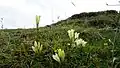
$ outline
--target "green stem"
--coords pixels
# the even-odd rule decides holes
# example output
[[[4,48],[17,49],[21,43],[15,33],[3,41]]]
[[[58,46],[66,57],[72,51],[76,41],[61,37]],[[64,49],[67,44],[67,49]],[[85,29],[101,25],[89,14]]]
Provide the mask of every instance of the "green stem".
[[[112,43],[113,47],[112,45],[112,68],[114,68],[114,63],[113,58],[114,60],[114,54],[115,44],[114,44],[116,39],[117,29],[116,30],[113,42]]]
[[[39,26],[38,22],[36,25],[36,30],[37,36],[36,40],[38,45],[38,24]]]

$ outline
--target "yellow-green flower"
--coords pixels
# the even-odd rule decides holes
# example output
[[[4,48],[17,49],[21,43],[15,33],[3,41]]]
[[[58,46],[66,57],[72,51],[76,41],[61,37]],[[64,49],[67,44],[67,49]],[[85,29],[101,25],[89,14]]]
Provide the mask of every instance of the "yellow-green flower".
[[[40,20],[40,16],[36,15],[36,23],[39,24]]]
[[[57,48],[55,55],[52,55],[53,59],[60,63],[62,61],[64,61],[65,55],[65,54],[64,50],[58,49]]]
[[[34,45],[35,46],[32,46],[33,51],[38,54],[39,53],[41,53],[43,48],[43,46],[42,44],[41,46],[39,41],[37,45],[37,42],[35,40]]]
[[[58,49],[58,56],[62,59],[60,60],[64,61],[65,55],[65,54],[64,50]]]

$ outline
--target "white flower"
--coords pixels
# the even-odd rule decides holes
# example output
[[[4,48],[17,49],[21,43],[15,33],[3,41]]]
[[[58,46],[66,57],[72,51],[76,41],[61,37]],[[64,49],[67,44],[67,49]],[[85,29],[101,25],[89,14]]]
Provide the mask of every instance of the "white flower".
[[[112,42],[111,39],[108,39],[110,43]]]
[[[79,38],[81,39],[76,39],[75,41],[77,46],[80,45],[82,45],[84,48],[85,46],[87,42],[86,43],[83,39]]]
[[[66,44],[69,45],[70,45],[70,43]]]
[[[80,45],[82,43],[82,39],[77,39],[75,40],[76,44],[76,45]]]
[[[87,42],[86,43],[83,39],[82,45],[84,48],[85,46]]]
[[[114,64],[115,60],[119,59],[115,57],[113,58],[113,62]]]
[[[57,53],[54,54],[56,55],[52,55],[53,59],[60,63],[60,59]]]
[[[36,47],[32,46],[33,51],[36,52],[35,48]]]
[[[75,32],[75,39],[78,39],[79,37],[79,35],[80,33]]]
[[[37,46],[37,42],[35,40],[34,44],[35,48]]]
[[[72,39],[74,36],[74,31],[76,30],[70,29],[72,30],[68,30],[68,34],[70,39]]]
[[[108,45],[108,43],[104,43],[104,45]]]

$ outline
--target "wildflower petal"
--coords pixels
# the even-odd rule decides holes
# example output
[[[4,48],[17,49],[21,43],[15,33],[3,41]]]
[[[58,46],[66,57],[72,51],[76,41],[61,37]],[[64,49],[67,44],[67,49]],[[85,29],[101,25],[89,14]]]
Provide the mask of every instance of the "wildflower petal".
[[[60,63],[60,59],[57,53],[54,55],[52,55],[53,59]]]
[[[75,39],[78,39],[79,37],[79,35],[80,33],[75,32]]]

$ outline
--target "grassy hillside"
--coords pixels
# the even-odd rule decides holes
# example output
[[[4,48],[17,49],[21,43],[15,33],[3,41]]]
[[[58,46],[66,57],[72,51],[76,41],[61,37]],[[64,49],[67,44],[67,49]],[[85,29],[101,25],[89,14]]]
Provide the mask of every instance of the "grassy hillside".
[[[94,12],[84,13],[76,14],[72,16],[65,20],[60,21],[54,24],[45,26],[46,27],[41,27],[40,26],[39,31],[37,34],[36,28],[30,29],[10,29],[0,30],[0,68],[10,68],[8,67],[17,68],[58,68],[56,67],[65,68],[104,68],[115,67],[115,66],[119,68],[119,60],[120,52],[119,48],[120,42],[120,29],[119,31],[120,22],[119,20],[120,16],[118,12],[114,10],[108,10],[110,11],[106,11]],[[77,48],[76,47],[75,52],[68,46],[68,43],[71,43],[67,31],[71,29],[74,29],[76,33],[77,32],[80,33],[79,37],[88,42],[85,48]],[[52,57],[52,56],[55,52],[53,51],[57,49],[60,48],[64,50],[66,54],[66,60],[59,65]],[[36,56],[34,53],[34,52],[31,47],[34,45],[34,40],[35,42],[36,38],[40,39],[38,41],[44,46],[43,49],[42,53],[40,56]],[[115,50],[114,54],[110,51],[113,50],[113,44],[114,46],[114,50]],[[117,58],[116,62],[113,63],[113,58]],[[92,59],[90,58],[91,56],[92,58]],[[112,42],[109,41],[111,40]],[[38,33],[38,37],[37,35]]]

